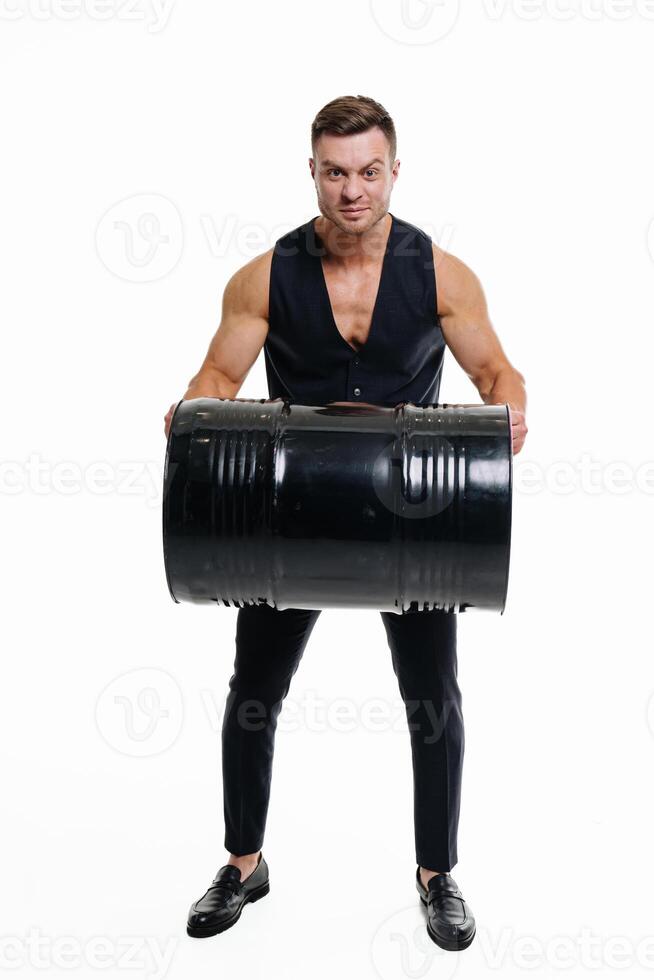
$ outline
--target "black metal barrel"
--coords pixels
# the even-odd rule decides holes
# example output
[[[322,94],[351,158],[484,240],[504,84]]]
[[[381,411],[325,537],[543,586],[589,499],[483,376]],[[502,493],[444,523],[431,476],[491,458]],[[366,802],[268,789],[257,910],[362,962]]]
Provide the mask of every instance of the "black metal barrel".
[[[471,607],[504,611],[508,582],[511,519],[512,457],[509,410],[507,405],[431,405],[423,408],[407,402],[389,408],[365,403],[333,402],[325,406],[305,406],[282,399],[238,399],[198,398],[178,403],[172,419],[166,451],[163,502],[164,561],[169,590],[174,600],[237,606],[264,603],[279,608],[364,608],[396,612],[437,609],[459,612]]]

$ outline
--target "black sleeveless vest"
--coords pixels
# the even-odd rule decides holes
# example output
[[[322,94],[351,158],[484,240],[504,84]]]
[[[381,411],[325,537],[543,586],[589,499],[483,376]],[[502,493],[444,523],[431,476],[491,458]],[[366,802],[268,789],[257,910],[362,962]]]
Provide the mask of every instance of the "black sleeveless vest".
[[[424,231],[391,215],[392,223],[382,267],[381,278],[367,341],[358,351],[344,339],[336,327],[321,262],[325,249],[314,227],[314,218],[278,239],[273,250],[269,297],[269,328],[264,350],[269,398],[283,397],[300,404],[323,406],[332,401],[364,402],[390,407],[406,400],[420,406],[437,403],[445,348],[438,310],[431,238]]]

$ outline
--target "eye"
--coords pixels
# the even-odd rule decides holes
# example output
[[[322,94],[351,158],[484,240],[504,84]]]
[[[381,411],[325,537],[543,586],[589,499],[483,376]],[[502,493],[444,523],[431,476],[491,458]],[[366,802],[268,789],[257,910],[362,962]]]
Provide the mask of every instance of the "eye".
[[[366,172],[366,174],[376,175],[377,174],[377,170],[373,169],[368,169]]]
[[[333,168],[327,171],[328,175],[334,174],[336,173],[340,173],[340,170],[337,168]]]

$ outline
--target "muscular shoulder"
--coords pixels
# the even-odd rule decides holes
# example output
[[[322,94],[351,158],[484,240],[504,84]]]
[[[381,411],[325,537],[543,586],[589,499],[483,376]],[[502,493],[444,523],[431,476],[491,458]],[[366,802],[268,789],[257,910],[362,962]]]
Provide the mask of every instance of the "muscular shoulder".
[[[432,243],[437,288],[438,308],[439,315],[449,315],[463,308],[471,308],[484,304],[485,300],[481,283],[474,271],[459,258]]]
[[[240,267],[230,278],[225,288],[224,297],[224,303],[227,310],[233,313],[245,313],[268,319],[268,311],[270,274],[273,252],[272,248]]]

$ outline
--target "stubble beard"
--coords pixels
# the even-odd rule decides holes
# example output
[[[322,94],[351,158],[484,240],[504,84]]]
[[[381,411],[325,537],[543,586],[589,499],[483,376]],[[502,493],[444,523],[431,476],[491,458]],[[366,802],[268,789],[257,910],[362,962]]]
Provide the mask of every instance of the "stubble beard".
[[[329,220],[344,234],[358,237],[371,230],[388,213],[389,199],[383,202],[370,204],[364,220],[359,220],[355,225],[342,216],[338,207],[333,208],[326,206],[319,196],[318,203],[321,215]]]

